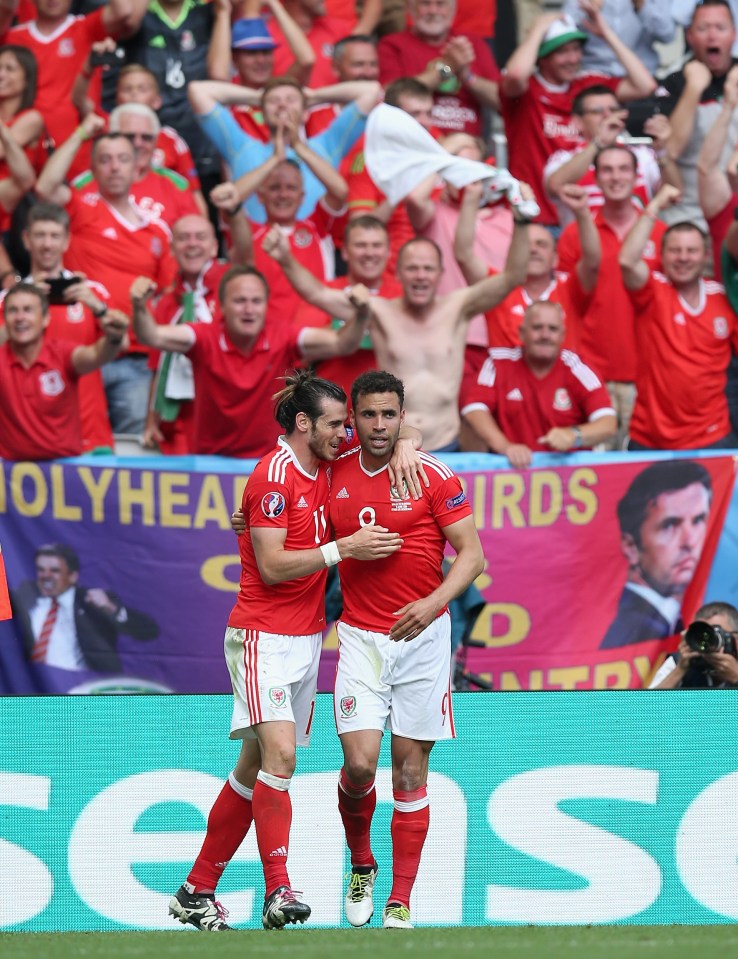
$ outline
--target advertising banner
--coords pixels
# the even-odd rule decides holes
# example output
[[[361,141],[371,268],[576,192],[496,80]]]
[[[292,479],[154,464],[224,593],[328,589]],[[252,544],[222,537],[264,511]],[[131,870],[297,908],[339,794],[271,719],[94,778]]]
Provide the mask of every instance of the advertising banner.
[[[94,459],[40,464],[0,462],[0,518],[3,550],[14,615],[11,622],[0,623],[0,693],[77,692],[223,692],[231,689],[222,654],[222,637],[239,579],[240,563],[229,515],[240,500],[249,464],[213,461],[190,467],[157,458],[156,465],[98,465]],[[735,467],[733,456],[607,461],[592,460],[521,471],[506,469],[458,470],[470,500],[488,564],[476,584],[484,606],[470,634],[476,646],[466,651],[466,669],[499,690],[638,688],[644,685],[705,596],[733,490]],[[319,688],[330,691],[337,652],[334,628],[326,633]],[[367,563],[367,595],[372,596],[371,568]]]
[[[563,693],[455,694],[454,705],[458,739],[436,745],[429,760],[430,829],[410,904],[415,925],[614,924],[712,924],[738,921],[735,891],[738,836],[733,812],[738,781],[738,729],[735,722],[736,691],[614,691]],[[0,700],[4,728],[24,733],[0,738],[0,925],[3,930],[57,932],[72,930],[185,929],[168,916],[169,899],[185,879],[202,843],[208,811],[238,755],[238,744],[228,740],[231,696],[130,696],[13,697]],[[293,816],[289,855],[290,878],[312,908],[309,928],[346,926],[342,907],[349,862],[336,798],[341,752],[333,721],[331,696],[318,696],[311,745],[300,751],[291,789]],[[217,893],[235,927],[259,928],[265,886],[253,828],[223,875]],[[378,803],[372,826],[372,850],[380,866],[375,892],[375,918],[390,892],[392,787],[386,736],[377,777]]]

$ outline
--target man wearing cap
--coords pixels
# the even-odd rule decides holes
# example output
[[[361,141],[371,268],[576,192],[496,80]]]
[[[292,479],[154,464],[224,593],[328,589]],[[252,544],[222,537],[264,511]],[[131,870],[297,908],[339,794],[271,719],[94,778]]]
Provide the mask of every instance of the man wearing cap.
[[[587,33],[579,30],[572,19],[550,12],[537,18],[527,37],[512,55],[505,69],[500,87],[501,110],[509,146],[509,169],[515,177],[531,184],[542,212],[539,221],[549,226],[558,224],[556,210],[542,187],[543,170],[547,160],[556,150],[571,149],[577,144],[578,131],[572,117],[572,101],[581,89],[594,84],[603,84],[614,92],[621,103],[645,97],[655,91],[656,83],[640,60],[625,45],[606,22],[596,7],[585,0],[581,4],[587,15]],[[602,37],[625,68],[625,77],[616,78],[590,73],[580,73],[583,45],[590,33]]]
[[[222,3],[216,10],[215,23],[208,53],[208,74],[212,80],[231,81],[250,90],[260,90],[274,74],[274,52],[278,44],[270,34],[265,21],[260,17],[244,17],[231,23],[230,7]],[[270,0],[269,6],[283,24],[284,38],[295,59],[287,74],[302,83],[307,83],[315,60],[315,55],[305,35],[278,0]],[[235,120],[244,132],[263,143],[269,143],[269,133],[260,107],[245,103],[234,103],[230,108]],[[238,76],[233,76],[234,67]]]
[[[271,35],[264,19],[258,16],[247,16],[231,22],[231,10],[229,2],[216,5],[215,22],[208,53],[208,75],[211,80],[233,81],[246,88],[257,91],[275,74],[274,57],[278,43]],[[270,9],[276,21],[280,23],[284,43],[295,60],[285,73],[302,83],[308,83],[316,56],[304,33],[278,0],[269,0],[263,5]],[[233,104],[230,109],[240,127],[249,135],[263,142],[269,142],[270,136],[259,107],[249,104]],[[233,77],[234,67],[237,77]]]

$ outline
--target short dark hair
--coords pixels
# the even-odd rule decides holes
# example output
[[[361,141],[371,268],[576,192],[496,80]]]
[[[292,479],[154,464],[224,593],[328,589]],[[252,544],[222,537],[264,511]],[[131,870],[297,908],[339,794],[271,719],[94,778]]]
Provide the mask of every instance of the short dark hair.
[[[637,159],[635,154],[631,148],[623,144],[614,143],[614,144],[604,147],[595,155],[594,164],[595,173],[599,173],[599,165],[602,155],[611,151],[620,151],[628,154],[631,160],[633,166],[633,170],[637,171]]]
[[[593,84],[581,90],[575,97],[572,103],[572,113],[581,117],[584,113],[584,102],[591,96],[602,96],[606,95],[611,96],[617,99],[616,95],[611,88],[603,84]]]
[[[648,466],[635,477],[617,506],[617,515],[622,535],[631,535],[637,546],[641,545],[640,530],[650,507],[660,495],[681,490],[696,483],[704,485],[710,500],[712,496],[712,479],[706,468],[696,461],[675,459],[655,462]]]
[[[9,288],[4,299],[3,308],[5,309],[12,297],[24,293],[33,295],[37,297],[40,303],[42,313],[44,316],[48,314],[49,305],[48,298],[42,289],[32,283],[22,281]]]
[[[402,77],[388,84],[385,90],[384,102],[395,107],[399,107],[399,98],[404,95],[410,95],[433,99],[433,93],[430,88],[414,77]]]
[[[52,203],[46,202],[39,202],[32,206],[28,211],[26,223],[26,228],[30,227],[33,223],[42,222],[53,222],[63,227],[65,232],[69,232],[70,221],[68,213],[64,208]]]
[[[397,256],[397,264],[399,265],[403,257],[405,251],[413,245],[426,244],[432,247],[436,252],[439,264],[442,268],[443,264],[442,252],[438,243],[429,237],[421,236],[415,236],[408,240],[399,248]]]
[[[376,217],[369,214],[362,214],[349,220],[345,228],[343,237],[344,243],[347,243],[352,232],[357,229],[372,229],[382,231],[388,238],[388,232],[386,224]]]
[[[733,13],[728,0],[701,0],[694,6],[689,25],[691,27],[694,22],[696,16],[699,9],[707,7],[721,7],[727,10],[731,20],[734,22]]]
[[[377,42],[375,38],[368,34],[351,34],[340,39],[334,44],[332,56],[333,62],[337,63],[348,46],[357,43],[369,44],[376,48]]]
[[[662,236],[661,243],[661,250],[663,251],[668,237],[675,233],[696,232],[702,237],[703,243],[707,244],[708,236],[702,228],[695,223],[690,221],[678,221],[667,227]]]
[[[91,159],[94,159],[101,143],[105,141],[113,140],[122,140],[128,143],[131,147],[132,152],[134,152],[133,144],[129,136],[121,132],[104,132],[92,139],[91,155]]]
[[[239,264],[229,268],[222,276],[218,288],[218,297],[221,304],[223,303],[228,285],[235,279],[240,276],[254,276],[262,283],[267,299],[269,295],[269,287],[265,277],[256,267]]]
[[[80,562],[78,554],[70,547],[66,545],[57,543],[40,545],[36,550],[34,556],[34,561],[43,556],[55,557],[64,560],[70,572],[79,572],[80,568]]]
[[[694,617],[695,621],[699,620],[703,621],[718,615],[726,617],[730,622],[732,631],[738,632],[738,609],[734,606],[726,602],[718,601],[713,601],[705,604],[698,609]]]
[[[300,93],[304,106],[306,102],[305,94],[302,86],[295,78],[284,75],[279,76],[273,76],[266,80],[262,88],[262,93],[260,102],[262,109],[267,96],[273,89],[281,87],[292,87]]]
[[[324,399],[333,399],[345,405],[347,398],[341,387],[331,381],[319,377],[311,370],[300,369],[291,371],[284,376],[286,386],[273,397],[275,418],[288,436],[295,430],[296,416],[303,412],[310,420],[314,424],[324,412],[323,403]]]
[[[401,380],[389,372],[383,371],[369,370],[359,375],[352,384],[351,393],[352,408],[356,408],[359,398],[366,395],[380,393],[394,393],[398,396],[400,408],[404,408],[404,385]]]

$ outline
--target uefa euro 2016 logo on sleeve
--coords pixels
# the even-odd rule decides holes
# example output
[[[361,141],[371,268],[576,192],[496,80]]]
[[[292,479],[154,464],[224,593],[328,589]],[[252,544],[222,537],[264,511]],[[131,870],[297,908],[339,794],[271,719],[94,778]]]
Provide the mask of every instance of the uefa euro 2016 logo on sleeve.
[[[262,511],[267,518],[277,518],[284,512],[285,506],[285,500],[282,494],[276,491],[265,494],[262,499],[261,504]]]

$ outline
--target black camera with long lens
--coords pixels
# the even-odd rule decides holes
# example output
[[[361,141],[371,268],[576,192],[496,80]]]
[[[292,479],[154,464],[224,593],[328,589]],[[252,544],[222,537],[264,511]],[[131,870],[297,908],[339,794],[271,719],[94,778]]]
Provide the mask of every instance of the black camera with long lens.
[[[735,640],[732,634],[721,627],[703,621],[697,620],[688,627],[685,634],[685,640],[690,649],[700,653],[706,653],[725,652],[738,659]]]

